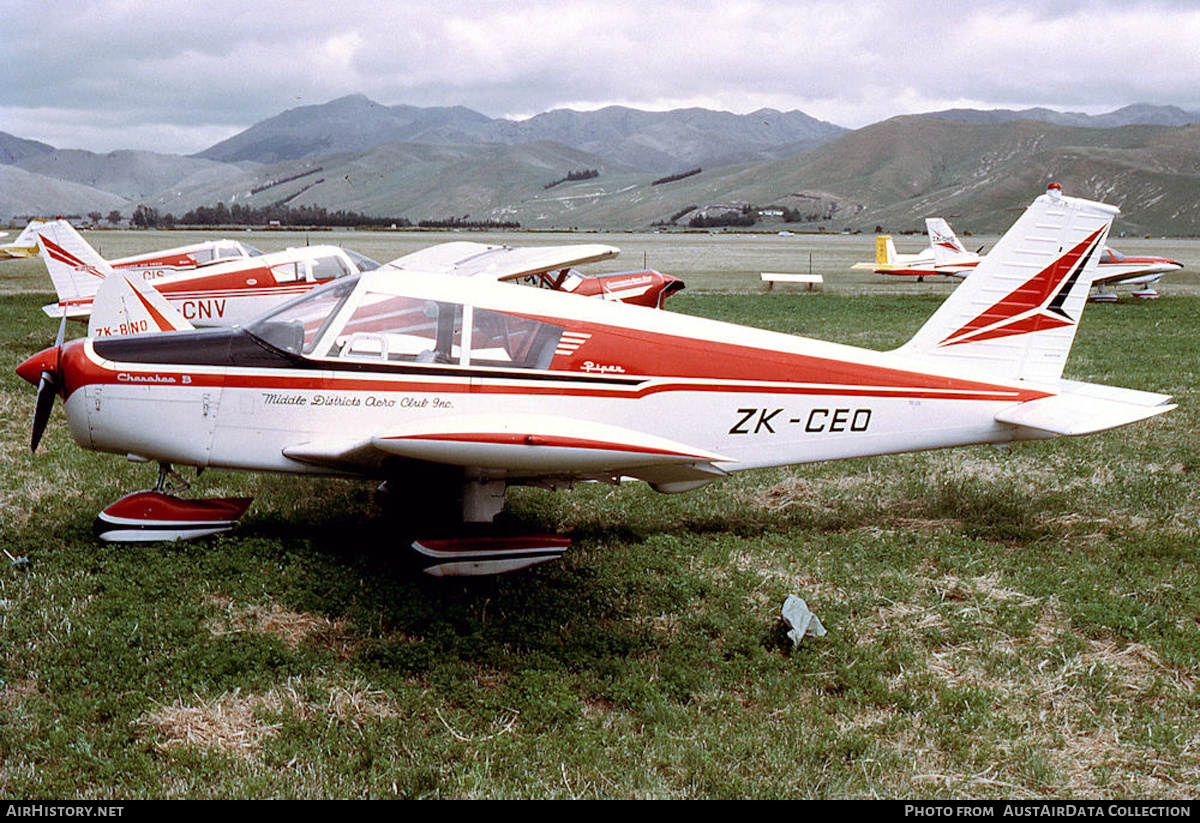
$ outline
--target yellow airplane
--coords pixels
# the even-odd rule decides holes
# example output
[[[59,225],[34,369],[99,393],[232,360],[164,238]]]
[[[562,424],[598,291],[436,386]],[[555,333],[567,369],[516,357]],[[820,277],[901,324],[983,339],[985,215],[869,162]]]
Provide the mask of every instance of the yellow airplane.
[[[25,228],[13,242],[0,245],[0,260],[34,257],[39,254],[37,230],[48,221],[34,218]]]

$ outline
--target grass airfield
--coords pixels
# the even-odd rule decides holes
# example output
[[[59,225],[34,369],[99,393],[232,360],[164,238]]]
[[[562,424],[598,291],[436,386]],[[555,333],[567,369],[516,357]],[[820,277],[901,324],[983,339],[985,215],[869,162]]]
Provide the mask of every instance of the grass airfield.
[[[0,555],[0,796],[11,798],[862,798],[1194,798],[1200,788],[1200,623],[1197,369],[1200,362],[1200,241],[1113,239],[1118,250],[1173,255],[1188,268],[1163,282],[1158,301],[1091,305],[1083,318],[1066,376],[1175,395],[1180,408],[1157,419],[1092,437],[867,459],[747,473],[689,494],[663,497],[638,484],[580,486],[568,493],[510,490],[508,516],[532,529],[563,531],[575,542],[562,561],[490,580],[437,580],[415,571],[402,544],[403,526],[376,508],[372,484],[205,472],[192,484],[195,496],[253,495],[256,502],[238,530],[185,544],[105,545],[90,535],[94,514],[122,494],[154,484],[154,469],[75,447],[58,405],[36,456],[27,450],[34,391],[12,371],[27,355],[53,343],[56,327],[38,308],[52,299],[41,261],[0,262],[0,548],[24,564]],[[244,238],[267,251],[307,242],[337,242],[384,261],[444,239],[521,243],[609,242],[623,250],[604,270],[652,267],[684,278],[689,289],[670,301],[675,310],[879,349],[900,345],[933,311],[953,285],[886,280],[848,267],[873,255],[872,237],[793,235],[517,235],[255,232]],[[830,632],[793,650],[777,619],[788,594],[803,597]],[[112,257],[192,241],[189,233],[93,232],[86,236]],[[816,293],[785,286],[765,294],[757,272],[810,270],[827,280]],[[924,237],[896,238],[902,253],[923,249]],[[995,238],[966,238],[972,249]]]

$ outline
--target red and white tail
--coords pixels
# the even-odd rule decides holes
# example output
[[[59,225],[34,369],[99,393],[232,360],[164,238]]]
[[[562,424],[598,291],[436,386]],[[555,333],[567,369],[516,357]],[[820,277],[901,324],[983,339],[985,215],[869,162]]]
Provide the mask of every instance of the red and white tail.
[[[49,312],[58,316],[63,310],[72,315],[72,307],[95,295],[103,281],[113,270],[106,260],[65,220],[56,220],[37,228],[37,234],[41,255],[50,273],[58,298],[58,311]]]
[[[108,276],[95,296],[88,327],[88,337],[97,337],[137,335],[177,330],[190,330],[194,327],[156,290],[137,273],[117,271]]]
[[[971,274],[908,343],[898,351],[910,356],[968,368],[997,380],[1023,380],[1054,386],[1060,380],[1112,221],[1119,212],[1115,207],[1082,199],[1062,196],[1060,188],[1053,183],[1045,194],[1037,198]]]
[[[978,258],[975,254],[967,250],[951,228],[946,220],[942,218],[927,218],[926,223],[935,265],[941,265],[961,263],[966,259]]]

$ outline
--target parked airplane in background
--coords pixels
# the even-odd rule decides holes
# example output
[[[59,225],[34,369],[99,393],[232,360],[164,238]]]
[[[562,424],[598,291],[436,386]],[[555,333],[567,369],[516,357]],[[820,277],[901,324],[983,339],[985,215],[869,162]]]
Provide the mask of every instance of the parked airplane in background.
[[[1119,298],[1108,288],[1119,286],[1138,286],[1131,294],[1136,297],[1144,299],[1153,299],[1159,296],[1153,287],[1165,274],[1182,269],[1182,264],[1174,260],[1158,256],[1136,256],[1123,254],[1109,247],[1104,248],[1098,267],[1098,275],[1094,284],[1098,291],[1089,298],[1096,302],[1114,302]]]
[[[916,276],[919,283],[925,276],[938,275],[964,277],[976,267],[981,259],[980,254],[967,250],[943,218],[926,218],[926,224],[931,246],[917,254],[906,255],[897,253],[891,235],[879,235],[876,239],[876,259],[874,263],[857,263],[851,268],[871,270],[879,274]]]
[[[37,230],[48,222],[44,220],[35,219],[30,221],[17,237],[11,242],[0,245],[0,260],[26,258],[36,256],[38,252],[37,239]]]
[[[571,267],[614,258],[620,251],[614,247],[595,244],[558,247],[537,247],[517,248],[462,241],[436,245],[410,254],[389,263],[387,267],[410,271],[452,274],[459,276],[483,276],[498,280],[510,280],[535,287],[661,309],[666,298],[686,287],[682,280],[653,270],[582,275]]]
[[[105,539],[165,539],[231,528],[246,509],[248,500],[187,500],[167,492],[173,466],[382,479],[398,504],[409,503],[414,519],[451,501],[462,501],[455,520],[486,525],[501,511],[508,485],[564,488],[575,482],[639,478],[663,493],[692,490],[738,470],[882,454],[1093,433],[1152,417],[1174,408],[1165,395],[1071,381],[1061,377],[1116,208],[1063,195],[1053,185],[1025,213],[907,344],[892,352],[880,352],[640,307],[518,287],[486,277],[385,269],[339,278],[239,328],[192,331],[175,315],[170,326],[186,329],[143,337],[62,339],[23,362],[17,373],[38,388],[31,446],[36,449],[56,395],[63,397],[69,430],[80,447],[160,463],[160,490],[130,495],[103,511],[99,525]],[[478,574],[510,570],[560,556],[570,542],[565,537],[480,533],[451,528],[413,542],[435,574]],[[105,289],[129,289],[131,300],[97,298],[97,312],[156,298],[144,282],[126,276],[106,282]],[[162,300],[154,308],[160,315],[174,310]]]
[[[206,266],[259,256],[263,254],[261,250],[240,241],[220,239],[135,255],[107,261],[114,269],[129,269],[137,272],[147,279],[163,277],[182,272],[187,272]]]
[[[977,267],[982,256],[966,249],[945,220],[938,218],[926,218],[927,228],[931,241],[930,247],[915,255],[897,254],[891,236],[883,235],[876,237],[877,258],[875,263],[857,263],[852,268],[873,270],[876,274],[915,276],[920,283],[927,276],[946,276],[963,279]],[[1119,298],[1108,288],[1116,286],[1141,286],[1131,294],[1142,299],[1152,299],[1158,296],[1153,287],[1165,274],[1182,269],[1182,264],[1164,257],[1125,255],[1107,246],[1102,251],[1093,285],[1097,290],[1090,299],[1096,302],[1114,302]]]
[[[244,322],[321,283],[349,274],[380,268],[380,264],[357,253],[334,246],[310,246],[238,259],[161,277],[152,277],[149,270],[129,266],[124,270],[149,281],[188,320],[197,325],[233,325]],[[545,247],[516,248],[469,242],[454,242],[433,246],[389,262],[388,269],[436,271],[463,277],[488,277],[501,280],[517,279],[557,290],[659,307],[667,295],[684,287],[681,280],[652,271],[584,276],[577,274],[571,267],[616,257],[618,249],[600,244]],[[43,308],[48,315],[84,319],[90,316],[96,293],[105,278],[118,270],[102,258],[67,222],[58,220],[40,231],[44,258],[60,300]],[[135,328],[92,322],[91,336],[132,333]]]
[[[187,319],[199,325],[231,325],[242,323],[328,280],[380,267],[378,263],[354,252],[334,246],[313,246],[241,257],[225,262],[194,266],[191,270],[160,276],[161,268],[132,265],[119,270],[100,256],[67,221],[55,221],[38,230],[39,243],[59,300],[42,308],[49,316],[85,319],[91,315],[93,301],[104,280],[120,270],[148,281]],[[123,334],[129,331],[100,325],[91,329],[91,334]]]

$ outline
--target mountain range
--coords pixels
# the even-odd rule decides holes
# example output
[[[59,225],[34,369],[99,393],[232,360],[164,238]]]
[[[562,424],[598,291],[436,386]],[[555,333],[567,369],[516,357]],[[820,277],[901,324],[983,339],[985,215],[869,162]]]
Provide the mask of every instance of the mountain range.
[[[0,216],[16,221],[32,215],[132,213],[137,205],[179,218],[201,206],[317,206],[383,217],[517,221],[526,228],[630,228],[720,220],[723,216],[758,212],[766,222],[791,217],[795,230],[908,230],[922,227],[924,217],[942,213],[962,231],[1001,231],[1011,222],[1010,209],[1022,207],[1052,179],[1070,193],[1120,205],[1122,230],[1144,233],[1199,234],[1200,116],[1171,106],[1133,105],[1099,116],[1036,109],[1017,111],[952,110],[898,117],[853,131],[792,111],[760,110],[744,116],[695,108],[656,113],[615,106],[590,112],[556,110],[519,121],[491,118],[463,107],[383,106],[357,94],[319,105],[290,109],[192,156],[126,151],[104,154],[57,148],[0,132]]]

